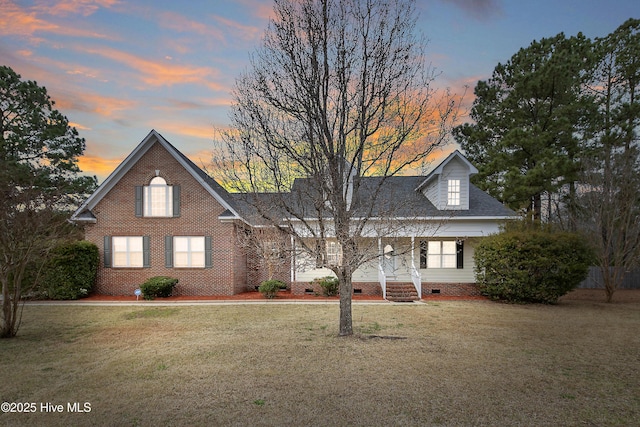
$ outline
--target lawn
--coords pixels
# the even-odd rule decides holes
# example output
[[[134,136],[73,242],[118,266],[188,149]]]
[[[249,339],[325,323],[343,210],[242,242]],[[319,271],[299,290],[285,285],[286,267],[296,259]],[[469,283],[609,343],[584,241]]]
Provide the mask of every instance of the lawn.
[[[385,426],[396,425],[636,425],[640,417],[640,302],[603,303],[585,300],[566,300],[555,306],[520,306],[481,301],[445,301],[403,305],[397,304],[353,305],[355,337],[337,338],[338,305],[291,305],[273,304],[193,306],[26,306],[18,338],[0,341],[0,401],[14,402],[13,409],[35,408],[35,413],[0,413],[0,425],[116,425],[120,426],[191,425],[321,425]],[[71,409],[86,411],[72,414]]]

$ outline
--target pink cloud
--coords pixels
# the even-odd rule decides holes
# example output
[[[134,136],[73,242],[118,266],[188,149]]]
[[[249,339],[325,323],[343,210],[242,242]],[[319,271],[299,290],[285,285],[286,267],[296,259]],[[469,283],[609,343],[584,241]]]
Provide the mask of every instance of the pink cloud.
[[[43,38],[38,38],[34,35],[42,33],[47,34],[58,34],[77,37],[107,39],[106,35],[98,33],[92,30],[86,30],[73,26],[57,24],[40,16],[45,12],[38,6],[27,8],[20,6],[9,0],[0,0],[0,9],[3,11],[0,14],[0,35],[14,35],[31,38],[33,42],[39,43],[45,41]]]
[[[175,64],[164,61],[152,61],[136,55],[114,49],[108,48],[94,49],[96,48],[82,48],[86,53],[95,54],[125,65],[139,72],[139,78],[145,85],[157,87],[160,86],[171,86],[179,84],[200,84],[215,90],[224,90],[223,86],[213,81],[213,78],[218,74],[217,71],[209,67],[201,67]]]

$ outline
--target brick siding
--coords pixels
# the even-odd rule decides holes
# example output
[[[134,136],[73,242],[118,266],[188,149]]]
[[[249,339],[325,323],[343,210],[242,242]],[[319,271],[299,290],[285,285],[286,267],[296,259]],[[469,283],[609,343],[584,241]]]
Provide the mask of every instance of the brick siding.
[[[97,219],[97,223],[86,225],[85,238],[99,246],[101,258],[96,287],[98,293],[112,295],[132,295],[135,289],[148,278],[155,276],[170,276],[180,279],[173,295],[232,295],[247,290],[246,257],[236,250],[236,225],[231,222],[221,222],[217,218],[225,209],[183,167],[161,144],[155,142],[148,151],[115,185],[103,198],[92,211]],[[147,185],[156,174],[156,169],[169,185],[181,185],[181,216],[174,218],[135,217],[135,186]],[[181,236],[212,236],[212,268],[205,269],[199,268],[185,269],[164,267],[164,239],[166,235]],[[151,268],[104,268],[104,236],[146,236],[150,236]]]

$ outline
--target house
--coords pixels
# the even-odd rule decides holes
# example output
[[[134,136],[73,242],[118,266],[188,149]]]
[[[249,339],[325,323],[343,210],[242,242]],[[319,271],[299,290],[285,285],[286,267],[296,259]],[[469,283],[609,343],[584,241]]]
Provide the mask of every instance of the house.
[[[171,276],[180,279],[174,293],[180,295],[233,295],[253,289],[265,278],[254,253],[239,243],[249,230],[265,230],[264,224],[259,224],[259,217],[239,195],[228,192],[153,129],[72,216],[71,220],[84,226],[85,238],[99,246],[101,258],[96,287],[97,293],[113,295],[130,295],[147,279],[154,276]],[[501,223],[516,214],[469,182],[469,177],[478,171],[460,152],[455,151],[427,176],[389,177],[382,189],[381,203],[398,204],[397,221],[407,223],[390,237],[368,237],[380,255],[356,271],[353,278],[354,293],[390,296],[408,285],[414,296],[435,293],[458,295],[478,293],[474,285],[473,248],[478,238],[497,232]],[[330,270],[307,263],[302,255],[284,259],[277,277],[287,282],[294,294],[316,291],[311,283],[315,278],[331,275]],[[327,256],[336,260],[341,256],[338,242],[327,241]],[[293,186],[290,195],[303,194],[306,179],[298,179]],[[376,177],[363,178],[362,188],[376,185]]]

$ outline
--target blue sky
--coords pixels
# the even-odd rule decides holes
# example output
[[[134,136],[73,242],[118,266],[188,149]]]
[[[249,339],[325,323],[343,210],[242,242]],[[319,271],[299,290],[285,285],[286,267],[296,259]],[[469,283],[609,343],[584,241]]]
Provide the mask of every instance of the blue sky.
[[[258,46],[272,9],[272,0],[192,0],[185,2],[162,0],[0,0],[0,64],[10,66],[26,80],[34,80],[46,88],[59,109],[86,139],[87,149],[80,161],[82,170],[103,180],[152,129],[156,129],[179,149],[200,165],[210,161],[214,129],[227,127],[230,91],[236,77],[247,67],[250,53]],[[417,0],[420,13],[419,27],[429,41],[427,59],[440,73],[435,85],[460,93],[469,85],[465,101],[470,105],[476,81],[488,78],[498,62],[505,62],[521,48],[536,40],[563,32],[568,36],[581,32],[591,38],[606,36],[629,18],[640,18],[640,3],[636,0],[528,0]],[[452,143],[442,155],[455,148]]]

